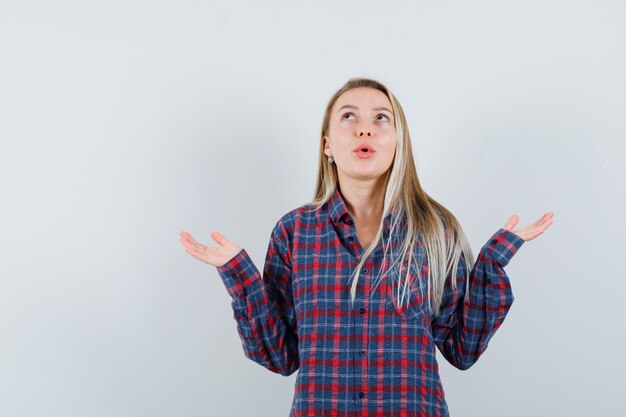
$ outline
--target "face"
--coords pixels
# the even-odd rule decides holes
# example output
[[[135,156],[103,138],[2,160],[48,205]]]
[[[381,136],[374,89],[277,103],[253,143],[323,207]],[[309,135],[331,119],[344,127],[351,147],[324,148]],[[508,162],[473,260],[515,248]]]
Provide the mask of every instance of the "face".
[[[346,91],[336,100],[331,111],[328,133],[325,137],[324,153],[328,156],[333,156],[340,179],[342,176],[361,180],[377,178],[386,172],[390,167],[395,155],[396,145],[396,133],[391,103],[384,93],[376,89],[368,87],[360,87]],[[370,148],[366,151],[362,151],[364,147]]]

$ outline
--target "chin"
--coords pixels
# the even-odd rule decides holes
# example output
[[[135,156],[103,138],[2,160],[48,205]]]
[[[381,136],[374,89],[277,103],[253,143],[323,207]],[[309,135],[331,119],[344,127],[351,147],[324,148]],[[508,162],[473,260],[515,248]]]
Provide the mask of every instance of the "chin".
[[[357,180],[369,180],[376,179],[380,177],[385,173],[383,172],[361,171],[355,171],[347,175],[350,177]]]

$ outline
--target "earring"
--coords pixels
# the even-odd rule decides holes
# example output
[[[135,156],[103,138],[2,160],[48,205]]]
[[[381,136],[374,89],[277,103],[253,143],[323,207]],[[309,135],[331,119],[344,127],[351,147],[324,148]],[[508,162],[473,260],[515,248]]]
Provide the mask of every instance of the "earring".
[[[328,157],[328,161],[331,165],[334,161],[334,158],[331,156]]]

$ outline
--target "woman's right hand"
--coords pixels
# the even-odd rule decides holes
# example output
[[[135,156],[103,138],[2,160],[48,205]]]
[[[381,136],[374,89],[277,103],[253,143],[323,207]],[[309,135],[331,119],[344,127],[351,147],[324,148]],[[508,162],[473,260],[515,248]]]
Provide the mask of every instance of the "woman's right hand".
[[[228,240],[217,231],[212,231],[211,236],[219,245],[217,248],[204,245],[194,240],[188,232],[182,231],[184,232],[180,232],[180,241],[185,247],[186,251],[199,260],[216,267],[222,266],[237,255],[242,248],[234,243]]]

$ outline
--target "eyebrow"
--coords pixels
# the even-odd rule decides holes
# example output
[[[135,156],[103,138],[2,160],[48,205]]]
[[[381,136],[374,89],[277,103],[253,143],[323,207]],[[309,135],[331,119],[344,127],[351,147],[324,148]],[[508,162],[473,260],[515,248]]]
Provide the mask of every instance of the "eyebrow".
[[[358,110],[359,109],[358,107],[354,105],[346,104],[337,110],[337,114],[338,112],[345,108],[350,108]],[[393,113],[392,111],[385,107],[375,107],[377,108],[373,108],[373,110],[378,111],[386,111],[393,115]]]

